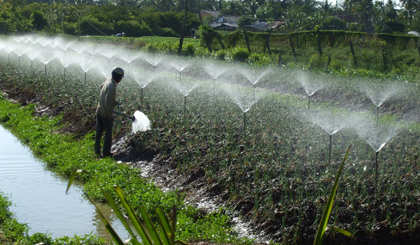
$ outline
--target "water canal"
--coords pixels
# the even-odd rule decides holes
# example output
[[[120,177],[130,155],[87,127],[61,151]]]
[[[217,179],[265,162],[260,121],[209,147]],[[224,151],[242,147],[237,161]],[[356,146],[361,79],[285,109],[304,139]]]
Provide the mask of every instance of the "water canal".
[[[36,233],[47,233],[54,238],[65,236],[73,237],[75,233],[80,236],[91,233],[99,236],[103,238],[107,241],[112,241],[106,230],[94,206],[86,199],[82,195],[81,184],[73,185],[68,195],[64,194],[69,180],[58,175],[47,168],[45,164],[34,156],[27,146],[23,145],[11,132],[0,125],[0,191],[4,192],[14,204],[9,210],[13,212],[20,223],[26,223],[30,227],[29,235]],[[122,239],[128,239],[129,236],[115,214],[106,206],[100,205],[105,215]]]

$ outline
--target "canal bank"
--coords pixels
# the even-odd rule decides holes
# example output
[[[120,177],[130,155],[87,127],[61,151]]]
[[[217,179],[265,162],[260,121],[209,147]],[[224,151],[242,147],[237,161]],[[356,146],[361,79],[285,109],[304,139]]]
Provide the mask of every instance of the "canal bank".
[[[33,116],[35,112],[35,105],[29,104],[24,106],[8,101],[5,94],[0,97],[0,122],[5,126],[13,129],[14,134],[22,141],[30,147],[33,152],[41,157],[48,168],[53,168],[55,172],[64,176],[69,176],[75,167],[85,171],[79,176],[79,180],[86,183],[83,190],[96,200],[101,202],[105,200],[96,184],[92,179],[94,177],[110,193],[116,185],[121,186],[130,202],[135,206],[145,206],[149,211],[158,206],[162,207],[167,211],[174,205],[179,206],[177,238],[184,240],[207,240],[210,236],[212,241],[242,241],[233,230],[228,217],[224,214],[210,214],[206,215],[191,207],[183,204],[183,195],[175,191],[168,191],[164,192],[149,181],[140,177],[140,170],[129,166],[125,164],[121,164],[110,158],[97,159],[93,151],[93,133],[77,138],[68,133],[62,132],[61,127],[65,124],[59,116],[55,117],[47,116]]]

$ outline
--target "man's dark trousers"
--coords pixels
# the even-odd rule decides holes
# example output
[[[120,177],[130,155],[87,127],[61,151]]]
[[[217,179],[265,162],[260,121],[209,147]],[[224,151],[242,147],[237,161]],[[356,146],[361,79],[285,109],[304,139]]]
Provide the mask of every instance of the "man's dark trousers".
[[[113,122],[111,122],[109,118],[103,117],[98,114],[97,113],[96,120],[96,127],[95,148],[95,153],[100,156],[101,150],[101,144],[100,144],[103,131],[105,131],[104,145],[103,148],[103,155],[104,157],[109,156],[111,156],[112,133]]]

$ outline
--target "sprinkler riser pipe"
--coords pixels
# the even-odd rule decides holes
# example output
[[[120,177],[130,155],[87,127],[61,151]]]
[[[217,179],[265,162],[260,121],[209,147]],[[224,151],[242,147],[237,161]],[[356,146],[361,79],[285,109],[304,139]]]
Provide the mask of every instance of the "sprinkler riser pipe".
[[[308,112],[310,110],[310,106],[311,96],[308,96]]]
[[[187,96],[184,96],[184,115],[186,115],[186,108]]]
[[[332,149],[332,135],[329,135],[329,157],[328,164],[331,165],[331,161]]]
[[[243,118],[244,122],[243,121],[244,124],[244,136],[246,132],[246,112],[244,112],[244,120]]]
[[[376,152],[375,161],[375,195],[377,191],[378,172],[378,156],[379,152]]]
[[[141,88],[141,106],[140,104],[141,108],[143,107],[144,93],[144,88]]]

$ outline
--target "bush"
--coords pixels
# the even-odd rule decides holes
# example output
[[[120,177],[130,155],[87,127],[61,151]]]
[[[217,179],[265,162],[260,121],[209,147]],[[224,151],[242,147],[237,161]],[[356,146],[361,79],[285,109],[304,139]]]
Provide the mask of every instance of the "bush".
[[[138,21],[134,20],[126,21],[121,20],[123,21],[119,21],[114,25],[114,29],[118,32],[125,32],[127,36],[134,37],[146,36],[150,36],[153,35],[152,29],[149,26],[146,22],[142,22],[141,25]]]
[[[64,22],[62,28],[63,32],[66,34],[72,35],[76,34],[77,28],[77,27],[76,23],[74,23]]]
[[[261,65],[267,65],[271,63],[271,60],[269,56],[263,53],[253,53],[249,55],[248,61],[250,64]]]
[[[36,11],[33,12],[31,16],[32,22],[33,27],[38,31],[40,31],[44,29],[46,27],[48,27],[48,23],[44,15],[41,11],[36,10]]]
[[[322,55],[316,54],[312,54],[309,60],[309,67],[314,69],[321,68],[325,68],[327,66],[328,62],[328,57],[324,55],[320,56]]]
[[[222,50],[224,49],[216,51],[212,53],[211,52],[211,57],[218,60],[225,60],[227,56],[227,54],[226,50]]]
[[[342,70],[343,68],[343,67],[339,62],[338,60],[334,59],[332,59],[330,63],[330,67],[335,70]]]
[[[76,31],[76,34],[81,35],[102,35],[104,32],[106,35],[110,35],[115,32],[113,26],[111,26],[104,22],[100,22],[97,18],[92,18],[84,17],[79,24],[79,30]]]
[[[234,61],[245,62],[248,58],[250,56],[250,52],[247,49],[243,48],[234,48],[233,50],[232,48],[231,56],[230,60]]]
[[[195,48],[194,44],[190,43],[186,43],[188,44],[183,44],[182,49],[182,55],[187,56],[194,56],[195,52]],[[179,45],[178,46],[179,48]]]
[[[213,54],[206,48],[202,47],[197,47],[195,51],[196,56],[201,57],[209,57]]]
[[[178,36],[173,29],[169,28],[162,28],[156,27],[153,31],[154,35],[164,37],[178,37]]]

